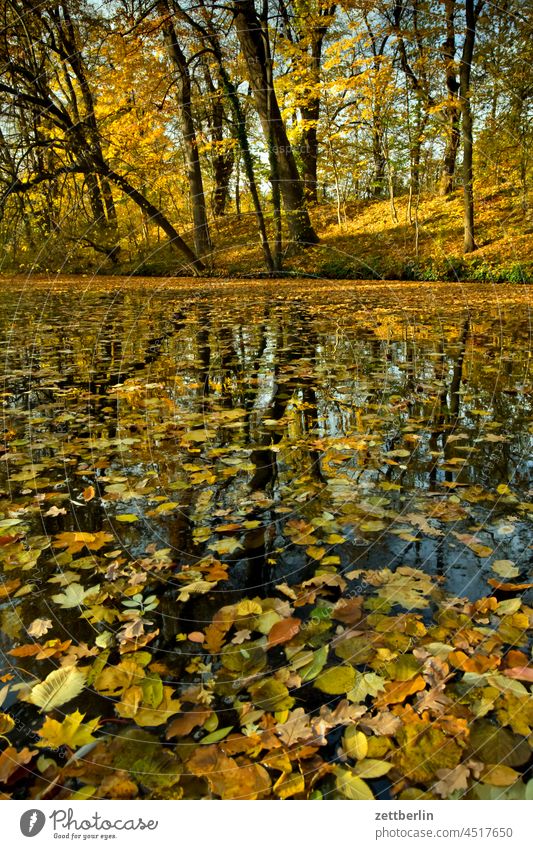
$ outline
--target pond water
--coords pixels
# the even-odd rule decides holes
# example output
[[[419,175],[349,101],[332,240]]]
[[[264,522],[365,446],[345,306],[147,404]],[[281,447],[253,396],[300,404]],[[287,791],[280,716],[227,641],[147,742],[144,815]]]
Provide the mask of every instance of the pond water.
[[[409,590],[421,572],[450,599],[506,598],[514,585],[526,593],[531,560],[532,403],[530,294],[527,287],[327,281],[215,281],[77,278],[2,280],[0,319],[4,368],[0,522],[5,591],[0,611],[3,649],[28,643],[27,627],[33,620],[50,620],[53,627],[39,639],[69,641],[70,661],[82,663],[135,639],[165,665],[165,680],[194,682],[212,674],[202,639],[217,610],[248,598],[293,603],[297,589],[318,575],[331,578],[332,605],[336,603],[335,580],[344,579],[343,592],[368,598],[376,591],[369,573],[402,568]],[[61,651],[44,661],[30,654],[9,662],[40,678],[58,666]],[[433,607],[402,602],[401,586],[397,598],[389,594],[387,612],[397,603],[430,621]],[[93,710],[113,716],[112,690],[99,689]],[[310,600],[315,620],[328,619],[328,592]],[[35,710],[17,701],[22,715]]]

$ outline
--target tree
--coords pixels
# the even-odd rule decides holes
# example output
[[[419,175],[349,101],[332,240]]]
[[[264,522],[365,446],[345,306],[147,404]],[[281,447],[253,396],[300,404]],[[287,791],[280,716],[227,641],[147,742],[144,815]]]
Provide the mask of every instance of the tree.
[[[315,244],[318,239],[311,223],[305,200],[304,192],[292,146],[289,141],[273,84],[272,61],[266,23],[267,5],[264,6],[262,24],[257,14],[253,0],[234,0],[233,8],[237,33],[248,71],[249,80],[252,86],[255,105],[262,126],[267,148],[271,151],[277,174],[272,177],[278,183],[284,206],[290,235],[295,242],[304,245]]]
[[[21,119],[30,131],[27,145],[45,150],[47,155],[31,162],[38,170],[29,170],[24,155],[17,164],[16,177],[5,188],[0,204],[2,209],[11,194],[24,195],[43,183],[53,183],[67,176],[82,176],[85,181],[95,224],[100,229],[109,224],[116,231],[116,213],[110,185],[114,185],[137,205],[169,238],[172,249],[185,258],[195,272],[203,270],[204,264],[185,242],[165,214],[106,159],[103,138],[96,116],[96,99],[89,80],[88,65],[84,56],[84,42],[79,25],[74,18],[76,8],[70,3],[44,3],[36,6],[27,0],[10,0],[6,27],[2,36],[1,51],[5,82],[0,83],[0,91],[7,100],[9,116],[17,125]],[[112,252],[113,248],[102,247],[89,238],[89,242],[98,250]]]
[[[290,76],[291,86],[297,89],[296,103],[301,116],[298,147],[301,164],[302,177],[306,199],[312,203],[317,202],[318,132],[323,86],[321,78],[321,68],[324,40],[335,16],[336,4],[312,0],[303,4],[290,0],[279,0],[279,6],[283,24],[283,32],[290,45],[292,64]]]
[[[469,253],[476,249],[474,233],[474,201],[473,178],[473,122],[470,83],[476,33],[476,27],[478,19],[484,4],[484,0],[465,0],[466,30],[460,64],[460,92],[462,116],[463,148],[463,182],[464,204],[464,252]]]
[[[181,128],[185,151],[191,203],[194,225],[194,239],[197,256],[204,258],[211,253],[211,244],[200,160],[193,113],[191,76],[188,62],[180,45],[171,15],[168,0],[157,0],[157,10],[162,20],[161,26],[168,54],[177,73],[176,86]]]

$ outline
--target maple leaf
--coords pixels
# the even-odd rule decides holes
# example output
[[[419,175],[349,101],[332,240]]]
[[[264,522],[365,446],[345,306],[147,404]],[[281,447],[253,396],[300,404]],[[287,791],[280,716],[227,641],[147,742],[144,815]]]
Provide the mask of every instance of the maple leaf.
[[[38,731],[41,740],[37,743],[37,747],[44,747],[57,748],[64,745],[73,750],[77,749],[96,740],[92,733],[99,727],[99,717],[86,723],[82,722],[85,716],[77,710],[70,714],[67,714],[62,723],[48,716],[43,725]]]
[[[78,583],[74,582],[67,586],[64,593],[56,594],[51,597],[53,601],[64,609],[68,609],[81,606],[86,598],[90,595],[98,592],[101,586],[97,585],[86,589]]]

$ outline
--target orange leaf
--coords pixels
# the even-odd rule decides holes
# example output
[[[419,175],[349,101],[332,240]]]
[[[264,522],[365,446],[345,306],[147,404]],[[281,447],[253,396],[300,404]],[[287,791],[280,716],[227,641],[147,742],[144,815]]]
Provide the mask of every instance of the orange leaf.
[[[453,666],[467,672],[482,674],[499,666],[501,659],[495,655],[490,657],[481,654],[477,654],[469,657],[462,651],[453,651],[448,656],[447,660]]]
[[[83,491],[82,495],[83,499],[87,502],[92,500],[95,496],[95,491],[94,486],[90,485]]]
[[[179,737],[188,735],[192,730],[198,726],[203,726],[206,721],[213,713],[211,709],[201,709],[188,711],[176,717],[169,726],[166,732],[166,738],[167,740],[177,736]]]
[[[299,632],[300,628],[301,620],[297,618],[289,617],[278,622],[273,625],[268,635],[268,648],[285,643],[294,637]]]
[[[380,708],[392,703],[402,703],[411,695],[426,688],[426,682],[420,675],[411,680],[404,682],[396,681],[388,682],[385,686],[384,690],[376,700],[376,707]]]
[[[20,578],[15,578],[0,585],[0,599],[9,598],[12,592],[16,591],[19,587],[21,583]]]
[[[203,643],[205,640],[205,634],[201,632],[197,631],[192,631],[194,632],[191,632],[187,635],[189,640],[196,643]]]
[[[19,767],[28,763],[37,754],[37,750],[32,750],[25,748],[18,752],[15,747],[9,746],[0,754],[0,782],[6,783]]]
[[[507,668],[527,666],[528,662],[528,658],[526,654],[521,651],[515,649],[511,649],[506,655],[504,659],[504,663]]]
[[[507,591],[516,591],[528,589],[533,587],[533,583],[514,584],[510,583],[502,583],[494,578],[489,578],[488,583],[495,588],[500,590]]]

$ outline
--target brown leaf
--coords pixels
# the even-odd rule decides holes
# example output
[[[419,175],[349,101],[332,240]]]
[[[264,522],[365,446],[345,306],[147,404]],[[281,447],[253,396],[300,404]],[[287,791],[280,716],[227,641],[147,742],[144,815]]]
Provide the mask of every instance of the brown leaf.
[[[38,754],[37,750],[31,750],[26,747],[19,751],[9,745],[0,755],[0,782],[7,783],[10,778],[16,771],[19,767],[29,763],[34,756]]]
[[[340,599],[335,606],[332,615],[334,619],[348,625],[353,625],[360,621],[362,617],[362,606],[364,600],[362,596],[358,596],[348,599]]]
[[[39,638],[45,634],[54,625],[50,619],[43,619],[37,618],[28,626],[27,631],[28,635],[37,638]]]
[[[510,678],[523,681],[533,682],[533,667],[521,666],[523,667],[514,667],[503,670],[503,674]]]
[[[244,761],[238,762],[234,759],[226,756],[217,745],[199,746],[189,761],[188,766],[192,773],[206,778],[212,791],[223,799],[256,799],[270,790],[271,783],[268,773],[262,766]]]
[[[465,790],[468,785],[468,779],[470,775],[470,768],[462,762],[452,769],[440,769],[436,771],[436,776],[440,779],[432,788],[435,793],[442,798],[447,798],[453,793],[458,790]]]
[[[288,642],[299,632],[300,628],[301,620],[293,617],[289,617],[274,624],[270,630],[268,636],[268,648]]]
[[[302,740],[308,740],[315,736],[315,734],[310,726],[309,717],[302,707],[298,707],[289,713],[289,715],[285,722],[278,724],[275,728],[275,732],[286,746],[290,746]]]
[[[167,730],[165,735],[167,740],[176,737],[186,736],[195,728],[199,726],[203,726],[206,721],[214,713],[209,709],[187,711],[173,719]]]

